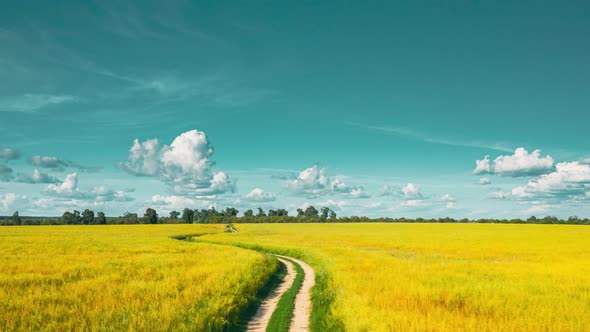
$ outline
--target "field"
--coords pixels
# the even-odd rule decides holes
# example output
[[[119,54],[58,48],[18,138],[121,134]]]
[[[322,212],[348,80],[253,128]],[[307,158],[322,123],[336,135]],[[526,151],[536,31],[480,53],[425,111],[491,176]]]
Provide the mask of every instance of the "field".
[[[329,314],[321,323],[316,316],[316,329],[321,330],[319,323],[330,329],[342,328],[351,331],[587,331],[590,323],[590,228],[581,226],[543,225],[420,224],[345,224],[268,225],[238,225],[240,233],[209,235],[202,238],[212,241],[235,242],[262,247],[302,258],[315,268],[319,278],[323,277],[314,305],[321,310],[320,300],[332,303]]]
[[[590,323],[590,228],[583,226],[547,225],[439,224],[237,224],[238,233],[223,233],[223,225],[177,225],[0,227],[0,327],[4,330],[219,330],[226,320],[235,320],[246,299],[262,286],[276,266],[275,260],[257,252],[212,243],[225,243],[285,254],[304,260],[315,269],[317,285],[313,292],[312,330],[385,331],[586,331]],[[215,233],[196,237],[194,243],[174,240],[171,235]]]
[[[262,254],[231,247],[185,242],[172,239],[168,236],[193,232],[197,229],[190,225],[136,225],[130,226],[1,227],[0,233],[0,331],[22,330],[33,331],[99,330],[184,331],[219,330],[230,320],[236,320],[238,312],[244,307],[246,298],[253,295],[266,281],[276,266],[275,260]],[[200,226],[199,231],[222,231],[222,226]]]

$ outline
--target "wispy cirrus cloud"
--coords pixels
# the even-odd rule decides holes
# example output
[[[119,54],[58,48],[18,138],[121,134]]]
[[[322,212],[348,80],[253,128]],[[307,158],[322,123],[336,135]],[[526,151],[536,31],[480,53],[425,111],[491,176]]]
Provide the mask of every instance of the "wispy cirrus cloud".
[[[81,99],[75,96],[67,95],[37,94],[26,93],[20,96],[4,98],[5,99],[0,100],[0,112],[21,112],[25,113],[30,112],[34,112],[47,107],[68,103],[79,102]]]
[[[83,53],[64,42],[57,31],[45,28],[33,28],[31,32],[7,32],[4,39],[0,30],[0,41],[5,39],[11,49],[19,49],[19,53],[26,53],[29,62],[34,64],[41,61],[52,63],[52,70],[72,72],[81,72],[95,76],[90,80],[101,85],[101,89],[77,93],[84,96],[80,97],[67,94],[27,93],[23,95],[0,97],[0,112],[34,112],[44,108],[89,100],[96,102],[106,102],[116,109],[117,104],[132,101],[142,113],[147,109],[156,108],[190,100],[198,104],[226,109],[233,109],[254,104],[269,97],[276,95],[277,91],[261,86],[253,86],[252,80],[223,65],[195,73],[187,71],[179,72],[174,69],[156,69],[140,70],[103,63],[88,53]],[[160,21],[160,13],[156,13],[149,19],[134,14],[134,10],[128,9],[127,5],[118,9],[105,6],[104,11],[114,22],[102,22],[101,26],[112,27],[122,25],[123,36],[144,38],[156,30],[162,30],[163,35],[154,34],[151,36],[165,39],[169,37],[166,33],[179,29],[186,33],[190,32],[190,28],[183,29],[180,21],[176,19],[165,20],[166,24]],[[5,66],[15,61],[11,58],[0,58],[0,67]],[[31,71],[44,71],[46,67],[32,66]],[[130,111],[127,104],[124,111]]]
[[[276,95],[277,91],[261,87],[250,87],[240,79],[231,74],[220,71],[205,73],[197,77],[185,77],[171,72],[163,73],[138,75],[131,73],[116,72],[84,59],[75,60],[77,69],[96,75],[114,80],[124,84],[124,88],[115,92],[107,93],[103,97],[112,100],[119,100],[136,99],[141,95],[149,108],[191,100],[207,105],[224,108],[233,108],[250,105],[269,97]]]
[[[507,152],[513,152],[512,148],[508,147],[502,143],[492,143],[480,141],[468,140],[462,140],[454,138],[441,137],[427,134],[414,130],[406,128],[389,126],[379,126],[362,124],[349,122],[348,124],[355,127],[358,127],[384,134],[402,137],[413,139],[424,142],[443,145],[464,147],[486,149]]]

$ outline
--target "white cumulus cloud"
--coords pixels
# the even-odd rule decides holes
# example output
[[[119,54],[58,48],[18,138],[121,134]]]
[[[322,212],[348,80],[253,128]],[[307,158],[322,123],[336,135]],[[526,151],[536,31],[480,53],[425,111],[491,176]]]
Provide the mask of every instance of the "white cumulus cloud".
[[[348,192],[342,193],[343,197],[352,198],[369,198],[370,196],[363,187],[351,187]]]
[[[56,184],[50,184],[46,187],[45,192],[51,194],[68,196],[73,195],[77,195],[78,191],[78,173],[70,173],[65,178],[62,183]]]
[[[135,199],[127,195],[125,191],[116,191],[105,186],[100,186],[84,191],[79,189],[78,184],[78,174],[74,172],[67,175],[61,183],[54,184],[50,184],[45,188],[44,193],[48,195],[64,198],[68,198],[86,200],[92,200],[96,202],[109,202],[113,201],[120,202],[127,202],[132,201]]]
[[[497,191],[498,192],[493,192],[489,194],[488,195],[489,198],[498,199],[506,199],[511,197],[512,195],[512,193],[511,192],[507,192]]]
[[[444,194],[441,198],[442,201],[453,202],[456,200],[455,197],[449,194]]]
[[[335,210],[342,211],[346,205],[348,205],[346,201],[342,201],[342,200],[339,201],[331,199],[328,199],[328,200],[316,202],[315,206],[320,208],[323,207],[327,207],[333,210]]]
[[[400,205],[404,207],[415,207],[419,206],[423,204],[423,201],[421,200],[409,200],[402,202]]]
[[[541,150],[535,150],[530,153],[524,148],[520,147],[515,150],[514,155],[507,155],[499,156],[491,163],[488,156],[486,156],[481,160],[476,160],[476,167],[473,172],[475,174],[495,174],[505,176],[517,177],[524,176],[534,176],[549,173],[554,169],[554,161],[552,157],[548,155],[544,157],[541,156]]]
[[[51,169],[59,171],[63,171],[67,168],[76,169],[83,172],[94,172],[98,171],[102,168],[100,167],[85,166],[77,164],[71,161],[65,161],[53,156],[45,156],[35,155],[29,158],[29,163],[33,165],[38,167]]]
[[[407,183],[402,189],[402,191],[404,199],[408,200],[412,200],[421,199],[423,196],[419,188],[419,187],[412,183]]]
[[[31,157],[29,161],[33,165],[45,168],[51,168],[62,169],[66,167],[67,163],[61,160],[56,157],[48,156],[42,156],[36,155]]]
[[[14,193],[7,193],[3,195],[0,195],[0,208],[1,206],[3,211],[8,211],[11,209],[15,208],[16,205],[22,204],[28,202],[28,200],[27,196],[21,195]]]
[[[392,196],[396,194],[396,192],[393,188],[388,185],[384,185],[379,191],[379,196]]]
[[[587,194],[590,190],[590,165],[579,162],[565,162],[556,164],[556,170],[548,174],[542,175],[540,177],[530,180],[526,185],[513,188],[511,194],[516,197],[522,198],[543,197],[552,197],[556,198],[573,197],[587,197]]]
[[[9,148],[2,148],[4,149],[0,149],[0,159],[11,160],[17,159],[20,158],[20,152],[19,152],[16,150]]]
[[[37,169],[34,169],[31,175],[27,175],[22,173],[18,173],[15,178],[15,181],[18,182],[36,184],[53,184],[61,182],[59,179],[48,174],[42,172]]]
[[[490,179],[486,177],[482,177],[481,179],[480,177],[479,183],[482,185],[488,185],[492,183]]]
[[[165,182],[178,194],[210,195],[221,194],[228,192],[235,192],[235,183],[223,172],[217,172],[213,171],[214,162],[211,160],[214,150],[205,133],[195,130],[191,130],[176,137],[170,145],[161,145],[157,139],[151,139],[141,143],[137,138],[131,148],[127,161],[119,163],[119,166],[131,174],[138,176],[145,176],[156,177]]]
[[[371,202],[363,206],[364,207],[370,209],[380,208],[383,204],[382,202]]]
[[[362,186],[352,186],[345,183],[341,180],[337,178],[330,178],[326,173],[326,168],[321,168],[316,164],[311,167],[304,170],[298,175],[296,179],[288,183],[288,188],[295,194],[303,194],[309,196],[316,196],[332,194],[339,194],[343,197],[352,198],[366,198],[370,196]]]
[[[277,196],[276,193],[273,193],[267,192],[260,188],[255,188],[247,194],[244,198],[245,200],[253,202],[268,202],[275,201]]]
[[[491,173],[491,169],[490,160],[488,155],[487,155],[481,160],[476,160],[476,167],[473,172],[475,174],[484,174]]]
[[[538,214],[545,213],[553,206],[549,205],[535,205],[529,208],[524,211],[524,214],[531,214],[533,215]]]
[[[165,206],[170,209],[180,210],[186,208],[191,208],[196,206],[197,204],[196,200],[182,196],[173,195],[169,196],[154,195],[151,199],[151,203],[161,206]]]

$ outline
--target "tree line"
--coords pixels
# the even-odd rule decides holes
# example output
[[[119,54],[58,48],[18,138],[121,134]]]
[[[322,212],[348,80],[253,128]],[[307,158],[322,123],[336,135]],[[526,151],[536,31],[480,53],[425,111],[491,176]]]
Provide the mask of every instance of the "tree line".
[[[540,218],[533,216],[527,219],[516,218],[512,219],[456,219],[447,217],[443,218],[398,218],[384,217],[372,218],[364,216],[337,217],[336,212],[327,207],[323,207],[318,210],[314,206],[310,206],[305,209],[297,209],[297,216],[289,216],[287,209],[270,209],[266,211],[259,207],[255,210],[249,209],[243,212],[242,216],[238,216],[239,212],[235,207],[228,207],[218,212],[214,207],[207,209],[195,209],[185,208],[182,212],[171,211],[168,216],[160,216],[154,208],[147,208],[143,215],[127,212],[121,216],[107,218],[104,212],[97,212],[87,209],[81,212],[76,210],[64,212],[61,217],[48,218],[44,217],[21,217],[18,211],[10,217],[0,217],[0,225],[91,225],[124,224],[176,224],[207,223],[338,223],[492,223],[515,224],[565,224],[590,225],[590,220],[586,218],[582,219],[576,216],[572,216],[567,219],[562,219],[552,216]]]

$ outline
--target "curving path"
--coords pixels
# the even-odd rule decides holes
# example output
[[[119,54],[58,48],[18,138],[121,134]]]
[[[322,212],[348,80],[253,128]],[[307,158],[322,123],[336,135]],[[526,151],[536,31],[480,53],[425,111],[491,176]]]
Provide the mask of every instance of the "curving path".
[[[283,263],[287,266],[287,274],[282,282],[263,302],[255,315],[248,324],[247,331],[254,332],[265,332],[272,315],[276,308],[278,302],[283,294],[292,287],[297,272],[294,267],[292,261],[301,266],[305,273],[302,285],[295,299],[293,316],[289,331],[309,331],[309,326],[311,310],[311,289],[315,283],[315,278],[313,269],[307,263],[291,257],[279,255],[274,255]]]
[[[281,297],[285,292],[291,288],[295,279],[297,273],[292,262],[299,265],[304,270],[304,278],[300,289],[295,298],[294,305],[293,316],[289,330],[291,332],[309,332],[310,318],[312,306],[311,299],[311,289],[315,284],[315,275],[314,271],[307,263],[292,257],[280,255],[275,255],[287,268],[287,273],[282,283],[262,302],[255,315],[249,322],[247,327],[247,331],[254,332],[261,332],[266,330],[271,317],[274,312]],[[180,236],[172,238],[179,240],[187,240],[190,236]]]
[[[281,284],[262,302],[255,315],[249,322],[246,331],[253,332],[262,332],[266,331],[270,319],[277,306],[278,302],[283,294],[292,286],[296,275],[296,272],[293,263],[284,259],[278,258],[279,261],[286,265],[287,269],[287,273]]]
[[[290,259],[302,267],[305,274],[302,285],[295,299],[293,317],[289,331],[291,332],[296,331],[309,331],[310,316],[312,307],[311,302],[311,289],[315,284],[315,277],[314,270],[306,263],[300,260],[287,256],[275,255],[278,257]]]

